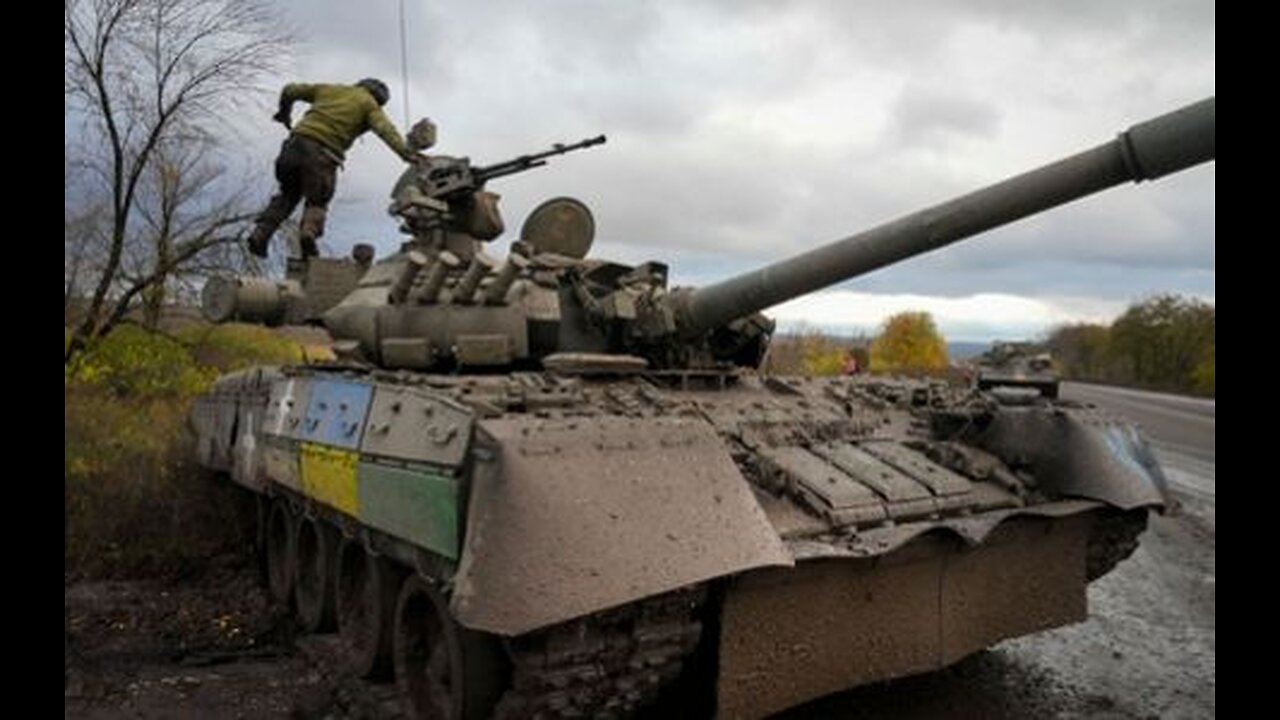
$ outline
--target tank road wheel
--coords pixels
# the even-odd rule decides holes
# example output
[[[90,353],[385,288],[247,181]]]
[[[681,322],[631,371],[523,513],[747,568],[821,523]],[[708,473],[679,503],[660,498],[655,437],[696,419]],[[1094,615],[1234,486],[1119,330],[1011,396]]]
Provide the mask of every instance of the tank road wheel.
[[[268,588],[272,599],[288,607],[293,599],[294,581],[294,566],[296,559],[296,524],[294,516],[286,501],[278,498],[272,503],[267,515],[265,537],[265,551]]]
[[[271,499],[267,496],[255,493],[256,519],[254,545],[255,557],[259,583],[264,587],[268,587],[269,583],[268,568],[266,554],[266,541],[268,520],[273,503]]]
[[[357,540],[345,539],[339,545],[337,556],[336,608],[338,630],[350,669],[363,677],[374,679],[390,678],[393,621],[398,588],[404,572],[385,558],[371,554]]]
[[[455,720],[470,720],[490,717],[505,684],[505,677],[502,650],[495,637],[462,628],[449,614],[447,603],[432,583],[416,574],[405,580],[396,608],[394,653],[397,682],[409,717]]]
[[[297,532],[295,570],[295,595],[299,625],[304,632],[326,632],[333,629],[335,613],[335,566],[338,561],[338,547],[339,536],[337,530],[323,520],[303,517],[299,520]]]

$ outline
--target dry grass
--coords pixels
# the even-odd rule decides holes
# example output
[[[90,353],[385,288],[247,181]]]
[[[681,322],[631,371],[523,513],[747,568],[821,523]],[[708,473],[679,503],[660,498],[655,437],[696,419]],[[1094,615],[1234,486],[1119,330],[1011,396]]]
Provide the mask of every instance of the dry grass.
[[[192,400],[223,371],[258,363],[296,362],[304,356],[301,346],[266,329],[246,326],[209,327],[192,324],[171,335],[153,334],[134,326],[123,326],[64,368],[64,572],[73,577],[124,577],[179,573],[205,564],[211,556],[243,549],[252,533],[252,500],[229,483],[212,480],[192,464],[187,416]]]

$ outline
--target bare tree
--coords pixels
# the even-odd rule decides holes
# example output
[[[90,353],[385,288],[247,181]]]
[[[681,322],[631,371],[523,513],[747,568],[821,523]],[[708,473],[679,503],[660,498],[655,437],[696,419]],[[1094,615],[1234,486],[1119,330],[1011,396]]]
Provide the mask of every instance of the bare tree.
[[[64,0],[64,89],[68,196],[78,196],[87,210],[99,202],[104,210],[94,214],[68,212],[69,252],[68,293],[81,286],[89,296],[83,317],[76,325],[63,361],[118,323],[140,301],[162,302],[169,283],[223,251],[234,240],[230,228],[245,217],[241,185],[226,182],[210,151],[225,123],[221,123],[274,68],[287,46],[287,38],[274,13],[261,0]],[[79,246],[96,236],[101,238],[102,251],[96,254]],[[100,219],[99,232],[71,220]]]
[[[77,317],[79,308],[74,306],[76,300],[84,295],[86,278],[92,274],[95,263],[94,250],[104,245],[100,234],[101,218],[105,211],[100,205],[85,203],[74,205],[64,204],[64,317],[69,324],[73,317]]]
[[[131,241],[127,240],[118,277],[118,291],[112,314],[122,314],[129,309],[132,296],[140,297],[145,321],[150,328],[156,325],[167,299],[188,287],[192,278],[207,276],[208,272],[233,268],[243,256],[228,229],[252,217],[245,210],[247,199],[243,184],[225,188],[226,167],[212,158],[211,145],[198,136],[165,143],[158,146],[147,171],[140,182],[136,201],[137,219]],[[108,326],[119,320],[108,317]]]

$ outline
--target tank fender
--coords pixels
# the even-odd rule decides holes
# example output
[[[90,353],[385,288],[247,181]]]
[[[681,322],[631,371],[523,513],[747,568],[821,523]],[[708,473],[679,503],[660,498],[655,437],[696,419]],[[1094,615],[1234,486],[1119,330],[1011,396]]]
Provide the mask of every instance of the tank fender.
[[[220,379],[211,392],[197,399],[192,408],[190,424],[194,434],[198,463],[209,469],[229,473],[236,482],[259,490],[264,480],[261,474],[261,455],[257,441],[267,397],[271,387],[281,376],[279,368],[264,366],[233,373]]]
[[[1029,468],[1041,489],[1058,495],[1094,499],[1127,510],[1142,507],[1164,508],[1168,503],[1168,483],[1150,448],[1134,425],[1110,417],[1092,408],[1060,405],[1053,406],[1001,409],[977,438],[977,443],[1012,466]]]
[[[261,436],[268,397],[274,384],[281,380],[282,376],[278,368],[265,366],[251,369],[247,371],[237,405],[233,451],[234,462],[231,468],[232,478],[237,482],[260,492],[265,486],[266,480],[262,448],[258,441]]]
[[[763,512],[712,426],[703,419],[686,417],[637,418],[591,417],[552,419],[523,416],[481,420],[476,435],[475,463],[464,547],[450,604],[458,620],[467,627],[507,635],[515,635],[706,580],[759,567],[792,565],[794,561]]]

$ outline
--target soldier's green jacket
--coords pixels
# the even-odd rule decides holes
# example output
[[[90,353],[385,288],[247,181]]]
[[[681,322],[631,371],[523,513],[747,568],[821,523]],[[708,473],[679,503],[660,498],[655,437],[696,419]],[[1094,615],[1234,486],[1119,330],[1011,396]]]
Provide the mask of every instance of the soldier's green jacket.
[[[294,133],[317,140],[333,151],[341,158],[357,137],[370,129],[395,152],[407,161],[414,157],[402,136],[371,94],[361,86],[347,85],[290,83],[283,88],[280,99],[281,108],[287,108],[294,102],[300,100],[310,103],[310,108],[293,128]]]

